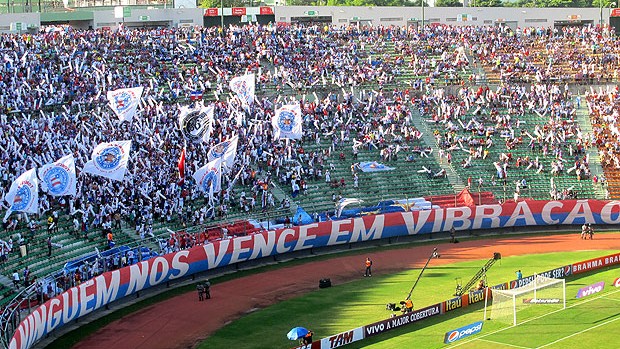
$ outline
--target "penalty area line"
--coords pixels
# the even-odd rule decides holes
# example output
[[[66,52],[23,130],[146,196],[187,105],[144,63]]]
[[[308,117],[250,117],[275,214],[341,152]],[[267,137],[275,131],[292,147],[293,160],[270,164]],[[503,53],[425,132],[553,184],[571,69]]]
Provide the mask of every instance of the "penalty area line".
[[[537,349],[547,347],[570,338],[581,334],[597,328],[619,320],[620,320],[620,317],[616,317],[618,318],[612,319],[607,321],[589,328],[583,330],[564,337],[539,347]]]
[[[527,349],[531,349],[533,348],[528,347],[511,344],[495,341],[490,340],[482,338],[478,339],[481,341],[488,342],[494,344],[503,345],[516,348]]]

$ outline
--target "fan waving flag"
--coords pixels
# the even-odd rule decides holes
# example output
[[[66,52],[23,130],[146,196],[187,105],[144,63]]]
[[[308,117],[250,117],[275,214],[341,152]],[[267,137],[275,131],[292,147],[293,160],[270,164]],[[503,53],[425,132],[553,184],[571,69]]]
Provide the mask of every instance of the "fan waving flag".
[[[35,167],[34,169],[29,170],[21,175],[14,181],[5,197],[5,199],[10,206],[5,216],[5,221],[12,211],[13,212],[38,213],[38,180]]]
[[[230,170],[234,164],[238,143],[238,135],[231,138],[216,145],[211,148],[207,155],[210,162],[218,158],[222,158],[223,162],[222,165],[228,170]]]
[[[111,108],[121,121],[131,121],[135,115],[143,92],[143,87],[119,89],[112,91],[108,91],[107,96],[108,101]]]
[[[300,106],[297,104],[295,105],[285,105],[278,109],[272,119],[272,125],[274,129],[274,135],[275,139],[287,138],[288,139],[302,139],[302,119]]]
[[[184,147],[179,158],[178,163],[179,176],[180,178],[179,184],[181,185],[184,183],[185,173],[185,165],[186,155],[186,151],[185,147]]]
[[[212,129],[214,106],[209,106],[199,105],[194,108],[190,108],[187,106],[181,107],[179,113],[179,127],[185,138],[193,142],[206,142],[209,140]]]
[[[255,95],[255,74],[248,74],[246,75],[233,78],[230,82],[230,88],[237,96],[241,101],[247,110],[253,104]]]
[[[92,159],[86,163],[83,169],[84,172],[108,178],[110,179],[122,181],[126,172],[129,158],[129,154],[131,147],[131,141],[118,141],[114,142],[100,143],[94,150],[92,154]]]
[[[43,190],[54,196],[62,196],[67,195],[76,196],[76,174],[74,157],[71,153],[70,155],[65,156],[53,163],[47,164],[42,167],[37,171],[41,182]]]
[[[209,194],[212,199],[214,193],[220,192],[221,186],[221,171],[222,159],[218,158],[205,165],[196,171],[193,176],[199,189],[204,192]]]

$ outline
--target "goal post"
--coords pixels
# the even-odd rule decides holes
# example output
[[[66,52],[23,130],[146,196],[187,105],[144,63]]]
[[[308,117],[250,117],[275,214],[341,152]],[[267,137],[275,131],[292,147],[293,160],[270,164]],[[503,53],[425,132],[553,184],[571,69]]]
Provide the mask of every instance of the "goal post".
[[[536,275],[530,282],[520,287],[508,290],[491,289],[492,295],[491,319],[510,324],[514,326],[526,320],[545,315],[551,312],[561,310],[566,308],[566,297],[565,280],[549,278],[540,275]]]

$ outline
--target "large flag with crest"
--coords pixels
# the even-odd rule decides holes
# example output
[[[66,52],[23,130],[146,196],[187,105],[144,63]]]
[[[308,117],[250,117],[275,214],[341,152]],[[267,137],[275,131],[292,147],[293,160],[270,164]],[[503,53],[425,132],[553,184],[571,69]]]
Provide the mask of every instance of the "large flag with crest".
[[[278,109],[276,111],[272,119],[272,124],[274,131],[274,135],[275,139],[287,138],[288,139],[302,139],[302,118],[300,106],[297,104],[292,105],[285,105]]]
[[[8,192],[5,197],[5,199],[10,206],[5,216],[5,221],[12,211],[13,212],[38,213],[38,180],[36,172],[36,168],[33,168],[20,175],[12,184]]]
[[[93,151],[91,160],[86,163],[83,169],[84,172],[108,178],[110,179],[122,181],[126,172],[129,158],[129,154],[131,147],[131,141],[117,141],[111,142],[100,143]]]
[[[211,161],[206,165],[197,170],[192,177],[196,180],[196,184],[201,191],[208,193],[212,199],[213,195],[221,190],[221,176],[222,158],[216,158],[215,160]]]
[[[212,129],[214,109],[214,106],[205,106],[200,104],[194,108],[190,108],[189,106],[184,106],[179,109],[179,127],[185,138],[193,142],[206,142],[209,140]]]
[[[235,136],[214,146],[210,149],[207,155],[210,162],[218,158],[222,158],[222,166],[229,170],[233,167],[238,145],[238,136]]]
[[[54,196],[62,196],[67,195],[76,196],[76,174],[74,156],[70,154],[54,162],[43,166],[38,170],[38,174],[41,181],[41,185],[43,190]]]
[[[121,121],[131,121],[135,115],[143,92],[143,86],[138,87],[118,89],[113,91],[108,91],[107,96],[108,101],[111,108]]]
[[[253,104],[255,95],[255,74],[248,74],[242,76],[236,77],[231,80],[229,85],[231,89],[241,101],[247,109]]]

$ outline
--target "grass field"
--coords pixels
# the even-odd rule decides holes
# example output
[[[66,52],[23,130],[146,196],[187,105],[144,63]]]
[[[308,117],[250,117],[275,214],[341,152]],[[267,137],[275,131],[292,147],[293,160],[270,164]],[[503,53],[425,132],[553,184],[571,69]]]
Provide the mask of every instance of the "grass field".
[[[201,344],[198,348],[292,348],[296,343],[285,338],[290,327],[303,326],[315,331],[315,340],[389,317],[390,313],[384,309],[387,302],[397,302],[405,298],[419,274],[419,268],[391,275],[378,275],[315,292],[283,302],[250,314],[224,327]],[[609,285],[616,277],[620,277],[620,267],[567,279],[567,309],[538,318],[513,327],[498,322],[486,321],[482,333],[454,343],[451,347],[470,348],[571,348],[580,347],[603,348],[615,347],[620,335],[620,304],[620,292]],[[483,303],[470,306],[349,345],[347,348],[435,348],[448,347],[442,343],[445,332],[483,319]],[[455,288],[455,278],[461,278],[464,283],[479,270],[485,261],[477,261],[439,266],[433,266],[432,261],[412,294],[415,306],[419,308],[451,298]],[[516,269],[522,269],[524,276],[586,259],[613,253],[618,251],[583,251],[571,253],[558,253],[504,258],[493,266],[487,274],[489,284],[493,285],[514,279]],[[577,291],[580,287],[604,280],[607,284],[604,292],[587,298],[575,299]]]

